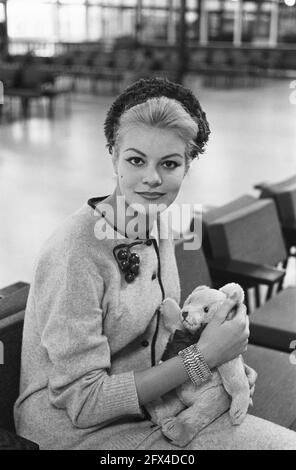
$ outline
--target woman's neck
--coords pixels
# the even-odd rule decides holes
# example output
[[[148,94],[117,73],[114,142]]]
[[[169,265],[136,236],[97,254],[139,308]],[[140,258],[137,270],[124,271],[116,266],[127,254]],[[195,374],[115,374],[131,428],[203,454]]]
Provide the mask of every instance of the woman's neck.
[[[110,196],[104,200],[104,205],[108,204],[113,208],[114,220],[109,220],[110,223],[115,225],[117,229],[122,235],[126,234],[128,238],[147,238],[147,234],[150,234],[157,218],[157,214],[146,214],[138,212],[127,204],[124,197],[119,192],[117,187]]]

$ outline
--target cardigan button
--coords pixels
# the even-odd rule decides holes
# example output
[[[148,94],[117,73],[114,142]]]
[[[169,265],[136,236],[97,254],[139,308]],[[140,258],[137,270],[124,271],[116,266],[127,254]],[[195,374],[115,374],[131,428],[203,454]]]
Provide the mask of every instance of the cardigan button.
[[[145,347],[149,346],[149,341],[147,340],[143,340],[141,343],[142,346]]]
[[[151,279],[154,280],[155,280],[157,276],[156,277],[156,273],[153,273]]]

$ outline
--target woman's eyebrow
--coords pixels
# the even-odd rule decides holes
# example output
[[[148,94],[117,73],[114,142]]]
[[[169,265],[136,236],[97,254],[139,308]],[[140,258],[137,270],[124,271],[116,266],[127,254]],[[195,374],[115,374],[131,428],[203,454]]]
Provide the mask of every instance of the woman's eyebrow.
[[[131,151],[136,152],[142,156],[145,157],[147,157],[148,156],[141,151],[137,149],[133,148],[129,148],[125,150],[124,151],[124,152]],[[161,158],[162,159],[170,158],[175,156],[179,157],[183,159],[185,157],[178,153],[173,153],[168,155],[167,155]]]
[[[141,156],[146,157],[146,155],[144,153],[137,149],[133,148],[129,148],[125,150],[124,151],[124,152],[131,151],[136,152],[141,155]]]
[[[179,157],[183,159],[185,157],[178,153],[173,153],[168,155],[167,155],[161,158],[164,159],[174,157]]]

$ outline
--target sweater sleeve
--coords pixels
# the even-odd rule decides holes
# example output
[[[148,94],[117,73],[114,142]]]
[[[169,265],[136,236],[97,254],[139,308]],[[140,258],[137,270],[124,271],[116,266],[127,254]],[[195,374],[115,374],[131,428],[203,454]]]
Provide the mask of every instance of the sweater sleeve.
[[[79,257],[69,254],[64,257],[40,263],[36,273],[33,293],[41,336],[41,344],[46,350],[50,361],[49,384],[49,399],[54,406],[66,410],[72,422],[76,427],[83,428],[99,425],[103,425],[124,415],[141,415],[133,371],[112,375],[107,372],[111,365],[111,356],[107,337],[103,334],[102,325],[102,301],[104,285],[103,281],[94,262],[86,257]]]

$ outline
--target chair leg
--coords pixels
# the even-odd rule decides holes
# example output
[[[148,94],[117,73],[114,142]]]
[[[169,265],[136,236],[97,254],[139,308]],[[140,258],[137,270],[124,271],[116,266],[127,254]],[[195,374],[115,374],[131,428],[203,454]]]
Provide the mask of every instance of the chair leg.
[[[279,292],[283,290],[283,286],[284,280],[286,278],[283,278],[278,284],[277,288],[277,292]]]
[[[30,107],[29,99],[26,97],[22,97],[21,101],[22,109],[22,113],[24,118],[27,119],[25,118],[29,117],[29,105]]]
[[[54,97],[52,96],[50,96],[48,100],[48,118],[51,119],[54,117]]]
[[[249,297],[249,293],[248,289],[244,289],[245,299],[245,304],[247,309],[247,313],[249,316],[250,312]]]
[[[256,307],[259,308],[261,304],[260,293],[260,285],[256,285],[255,288],[255,295]]]
[[[282,269],[283,268],[285,271],[286,269],[288,264],[289,256],[283,261]]]
[[[269,285],[266,297],[266,301],[270,300],[270,299],[272,295],[273,289],[273,285]]]

